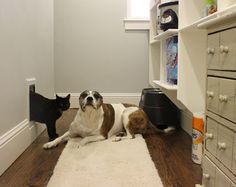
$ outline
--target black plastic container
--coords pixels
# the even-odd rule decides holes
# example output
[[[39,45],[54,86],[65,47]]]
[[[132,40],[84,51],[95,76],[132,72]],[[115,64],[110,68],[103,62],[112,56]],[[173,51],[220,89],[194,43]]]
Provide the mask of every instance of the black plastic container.
[[[151,123],[155,125],[158,129],[164,129],[168,127],[169,126],[174,126],[178,128],[180,124],[179,117],[179,110],[176,106],[160,89],[156,88],[146,88],[142,90],[142,92],[141,99],[139,104],[141,108],[145,111],[148,116]]]

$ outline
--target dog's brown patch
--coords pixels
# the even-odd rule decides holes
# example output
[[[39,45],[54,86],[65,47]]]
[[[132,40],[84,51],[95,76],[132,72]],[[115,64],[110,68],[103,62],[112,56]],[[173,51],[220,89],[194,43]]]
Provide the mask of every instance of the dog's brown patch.
[[[136,136],[133,136],[137,133],[141,133],[141,134],[145,133],[146,130],[148,125],[148,118],[146,114],[142,109],[138,109],[138,110],[134,112],[129,115],[129,122],[127,126],[128,129],[133,138]]]
[[[104,116],[103,123],[100,130],[101,135],[105,137],[106,138],[108,138],[108,133],[113,126],[114,124],[115,117],[115,113],[114,109],[111,104],[102,104],[102,105],[104,112]]]
[[[125,108],[132,107],[136,107],[138,106],[134,104],[122,103]]]

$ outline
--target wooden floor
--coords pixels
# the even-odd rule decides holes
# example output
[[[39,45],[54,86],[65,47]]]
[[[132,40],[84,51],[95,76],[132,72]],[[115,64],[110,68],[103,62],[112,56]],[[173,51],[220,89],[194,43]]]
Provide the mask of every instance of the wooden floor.
[[[158,133],[151,129],[148,130],[144,137],[145,137],[151,156],[155,164],[159,174],[165,187],[194,187],[194,184],[201,183],[201,166],[192,163],[191,158],[191,137],[182,130],[169,134]],[[42,146],[48,139],[46,132],[44,132],[14,163],[0,178],[0,187],[41,187],[45,186],[53,173],[53,170],[60,155],[65,145],[64,143],[55,148],[50,150],[43,150]],[[67,130],[70,123],[73,119],[76,113],[76,109],[71,109],[64,113],[62,117],[57,123],[57,130],[60,135]]]

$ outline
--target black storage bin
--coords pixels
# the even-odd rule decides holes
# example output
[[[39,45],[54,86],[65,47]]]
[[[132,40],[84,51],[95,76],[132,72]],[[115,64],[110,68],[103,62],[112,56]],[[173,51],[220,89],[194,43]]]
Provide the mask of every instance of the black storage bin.
[[[156,88],[146,88],[142,90],[142,92],[141,99],[139,105],[144,110],[148,116],[151,123],[155,125],[158,129],[164,129],[168,127],[169,126],[174,126],[178,128],[180,124],[179,115],[179,110],[176,106],[160,89]]]

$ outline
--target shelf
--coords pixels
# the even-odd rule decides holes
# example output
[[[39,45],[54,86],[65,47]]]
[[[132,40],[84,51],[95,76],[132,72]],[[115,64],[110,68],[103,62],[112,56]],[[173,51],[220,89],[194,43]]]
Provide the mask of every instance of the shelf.
[[[154,39],[156,41],[160,41],[166,39],[170,37],[178,34],[178,29],[168,29],[168,30],[155,36]]]
[[[208,26],[206,25],[215,24],[213,23],[217,24],[217,22],[223,22],[225,20],[229,19],[231,17],[235,17],[236,15],[236,4],[235,4],[221,11],[216,12],[212,14],[202,18],[196,21],[189,25],[183,27],[179,29],[179,32],[188,31],[190,31],[195,30],[201,28],[199,29],[204,29]]]
[[[194,30],[198,29],[197,25],[201,23],[203,23],[213,19],[217,17],[217,13],[214,13],[210,15],[202,18],[189,25],[186,26],[179,29],[179,32],[185,31]]]
[[[151,44],[151,45],[159,42],[160,41],[154,40],[150,41],[149,44]]]
[[[225,22],[227,20],[229,20],[236,17],[236,10],[233,10],[231,11],[226,14],[221,15],[215,18],[199,24],[196,26],[200,29],[206,29],[212,26],[217,25],[218,25]]]
[[[154,80],[153,83],[159,86],[168,90],[176,90],[179,88],[177,87],[179,86],[175,85],[162,81],[158,80]]]

